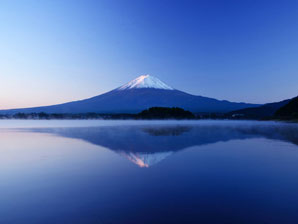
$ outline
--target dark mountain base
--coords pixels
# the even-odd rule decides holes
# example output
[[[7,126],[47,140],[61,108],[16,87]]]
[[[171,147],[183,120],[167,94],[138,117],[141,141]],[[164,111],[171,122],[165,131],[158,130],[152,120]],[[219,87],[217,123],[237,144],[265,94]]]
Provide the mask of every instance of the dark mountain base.
[[[278,109],[275,113],[275,118],[283,120],[298,120],[298,97],[296,97],[291,100],[285,105]]]

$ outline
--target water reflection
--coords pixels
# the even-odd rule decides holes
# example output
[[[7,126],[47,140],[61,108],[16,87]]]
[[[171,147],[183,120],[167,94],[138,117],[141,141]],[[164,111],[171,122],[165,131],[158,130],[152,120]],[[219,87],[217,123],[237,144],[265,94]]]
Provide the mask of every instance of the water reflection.
[[[30,129],[30,131],[36,132],[49,133],[69,138],[74,138],[83,140],[90,143],[108,148],[123,156],[140,167],[149,167],[160,162],[175,152],[191,147],[238,139],[261,138],[284,141],[298,145],[298,126],[294,124],[260,123],[254,123],[246,122],[240,125],[226,124],[219,123],[216,125],[212,124],[180,125],[148,125],[126,126],[119,126],[67,128],[50,128]]]

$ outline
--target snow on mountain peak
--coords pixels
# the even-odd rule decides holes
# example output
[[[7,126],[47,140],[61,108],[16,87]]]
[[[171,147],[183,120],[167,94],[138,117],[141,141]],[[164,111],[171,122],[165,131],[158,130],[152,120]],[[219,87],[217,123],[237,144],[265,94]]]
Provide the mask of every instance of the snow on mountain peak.
[[[157,78],[149,75],[142,75],[124,85],[118,88],[117,90],[126,90],[131,89],[148,88],[162,89],[169,90],[175,90]]]

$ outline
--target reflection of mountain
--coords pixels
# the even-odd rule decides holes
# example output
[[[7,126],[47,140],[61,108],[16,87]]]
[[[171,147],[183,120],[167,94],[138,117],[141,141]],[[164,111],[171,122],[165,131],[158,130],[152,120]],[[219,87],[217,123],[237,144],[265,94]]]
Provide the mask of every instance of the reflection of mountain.
[[[58,128],[36,129],[30,131],[51,133],[66,137],[81,139],[88,142],[108,148],[120,154],[141,167],[148,167],[159,162],[176,151],[182,150],[189,147],[208,144],[236,139],[259,138],[259,137],[284,141],[291,142],[298,145],[298,125],[288,124],[255,122],[231,123],[217,123],[204,123],[193,125],[163,125],[115,126],[80,128]]]
[[[148,167],[158,163],[164,159],[172,154],[174,152],[165,152],[147,153],[143,153],[125,152],[123,151],[119,153],[126,158],[140,167]]]

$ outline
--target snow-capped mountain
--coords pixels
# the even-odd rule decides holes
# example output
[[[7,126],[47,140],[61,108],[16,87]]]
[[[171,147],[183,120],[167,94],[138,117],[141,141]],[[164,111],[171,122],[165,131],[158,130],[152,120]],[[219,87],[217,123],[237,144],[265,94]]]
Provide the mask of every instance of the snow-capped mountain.
[[[119,90],[137,89],[144,88],[151,88],[158,89],[171,90],[175,90],[157,78],[149,75],[142,75],[122,86],[116,89]]]
[[[43,112],[48,113],[86,113],[90,112],[101,113],[137,113],[149,108],[157,106],[160,107],[180,107],[184,109],[189,110],[195,113],[202,112],[228,112],[245,108],[260,106],[255,104],[237,103],[200,96],[196,96],[173,88],[155,77],[148,75],[142,75],[124,85],[106,93],[84,100],[70,102],[57,105],[40,107],[5,110],[0,111],[3,114],[9,114],[22,112],[23,113]]]

